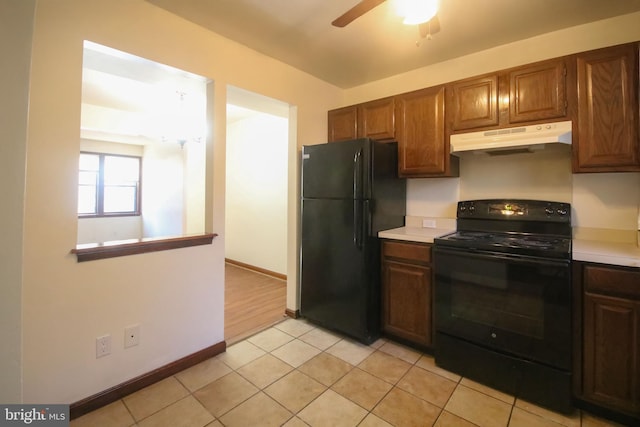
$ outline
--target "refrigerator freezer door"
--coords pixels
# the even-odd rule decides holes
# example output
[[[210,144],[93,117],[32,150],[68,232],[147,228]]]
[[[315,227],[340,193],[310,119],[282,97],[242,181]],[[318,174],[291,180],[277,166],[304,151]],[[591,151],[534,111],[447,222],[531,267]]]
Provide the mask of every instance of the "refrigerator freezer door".
[[[303,146],[302,167],[302,198],[341,199],[362,199],[370,197],[370,185],[371,141],[367,139],[359,139],[357,140],[308,146]]]
[[[370,342],[378,336],[379,320],[379,282],[371,260],[375,256],[375,251],[370,247],[374,244],[362,232],[364,226],[356,216],[359,212],[367,219],[368,202],[356,202],[360,205],[355,210],[353,200],[326,200],[304,199],[302,209],[302,234],[301,315],[323,326],[346,334],[364,342]]]

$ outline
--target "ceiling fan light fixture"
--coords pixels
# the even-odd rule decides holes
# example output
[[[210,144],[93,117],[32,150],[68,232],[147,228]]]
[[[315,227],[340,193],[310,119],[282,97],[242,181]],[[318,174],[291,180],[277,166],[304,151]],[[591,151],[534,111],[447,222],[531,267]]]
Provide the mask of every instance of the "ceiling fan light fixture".
[[[398,13],[403,19],[403,23],[407,25],[416,25],[430,21],[436,14],[438,10],[438,0],[396,0],[396,6]]]

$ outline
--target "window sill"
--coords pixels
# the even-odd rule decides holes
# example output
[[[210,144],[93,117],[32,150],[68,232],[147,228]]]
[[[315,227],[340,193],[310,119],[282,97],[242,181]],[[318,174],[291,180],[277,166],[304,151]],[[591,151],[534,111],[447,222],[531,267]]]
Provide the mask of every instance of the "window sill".
[[[77,256],[77,262],[90,261],[109,258],[139,254],[188,247],[212,244],[213,238],[218,235],[214,233],[165,238],[153,238],[135,239],[76,245],[78,246],[70,251]]]

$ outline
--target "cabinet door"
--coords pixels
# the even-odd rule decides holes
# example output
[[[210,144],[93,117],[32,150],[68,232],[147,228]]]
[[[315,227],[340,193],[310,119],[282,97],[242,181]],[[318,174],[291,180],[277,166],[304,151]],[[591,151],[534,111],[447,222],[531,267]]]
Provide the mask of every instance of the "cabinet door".
[[[358,105],[358,137],[365,137],[380,141],[394,141],[396,136],[395,131],[394,102],[394,98],[390,97],[368,102]]]
[[[578,127],[577,146],[574,146],[574,172],[599,172],[636,171],[640,170],[640,145],[638,139],[638,49],[636,44],[630,44],[583,53],[577,55],[578,103]]]
[[[383,323],[382,327],[384,331],[396,336],[424,346],[431,346],[432,342],[431,277],[431,267],[414,265],[388,260],[384,260],[383,265]]]
[[[445,90],[443,85],[404,94],[397,97],[396,106],[399,166],[399,175],[403,177],[422,176],[440,176],[448,173],[450,152],[448,140],[445,140],[444,101]]]
[[[509,74],[510,91],[509,98],[510,111],[509,118],[510,123],[517,123],[559,118],[565,117],[567,109],[566,92],[566,67],[563,60],[537,64],[512,70]]]
[[[640,413],[640,302],[595,294],[586,293],[584,300],[584,327],[583,384],[583,393],[585,398],[596,403],[615,409],[636,414]]]
[[[333,142],[357,139],[357,106],[350,106],[328,111],[328,141]]]
[[[461,130],[492,126],[498,125],[499,121],[498,79],[498,75],[489,75],[475,78],[468,79],[451,84],[451,89],[450,106],[449,110],[453,116],[452,121],[452,131]]]

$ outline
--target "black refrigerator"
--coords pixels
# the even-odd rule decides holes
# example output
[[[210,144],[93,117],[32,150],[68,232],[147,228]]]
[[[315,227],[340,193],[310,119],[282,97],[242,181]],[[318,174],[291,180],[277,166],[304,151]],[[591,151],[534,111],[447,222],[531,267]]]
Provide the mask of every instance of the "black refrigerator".
[[[381,317],[380,294],[380,243],[377,235],[379,231],[403,226],[406,207],[406,181],[397,176],[397,143],[377,143],[369,138],[331,143],[302,147],[301,232],[301,290],[300,314],[311,322],[346,335],[367,344],[379,338]]]

